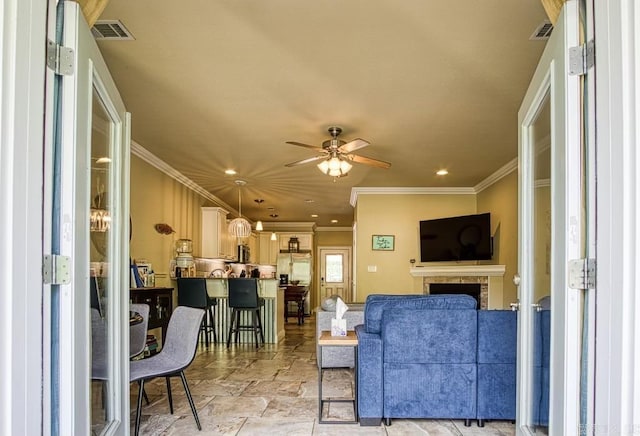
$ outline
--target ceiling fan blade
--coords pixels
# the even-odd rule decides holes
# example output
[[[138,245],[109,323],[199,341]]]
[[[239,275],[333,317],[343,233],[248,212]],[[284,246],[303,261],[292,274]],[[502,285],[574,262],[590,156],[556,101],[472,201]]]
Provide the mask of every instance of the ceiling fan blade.
[[[301,165],[313,162],[322,159],[326,159],[327,155],[328,154],[323,154],[312,157],[289,163],[284,166],[289,167],[291,167],[299,165]]]
[[[323,150],[322,147],[318,146],[311,145],[303,143],[292,141],[286,141],[287,145],[288,144],[299,146],[316,150]]]
[[[349,153],[359,149],[367,146],[371,144],[363,139],[357,138],[339,147],[338,148],[339,151],[343,153]]]
[[[386,169],[390,167],[391,163],[379,160],[352,154],[346,156],[352,161],[359,163],[376,167]]]

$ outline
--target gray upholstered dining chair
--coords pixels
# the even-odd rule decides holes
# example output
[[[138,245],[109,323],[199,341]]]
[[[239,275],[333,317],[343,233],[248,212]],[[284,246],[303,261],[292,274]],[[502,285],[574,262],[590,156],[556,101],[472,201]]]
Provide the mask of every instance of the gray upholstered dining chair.
[[[205,310],[183,306],[178,306],[172,313],[167,330],[166,339],[160,352],[152,357],[130,362],[130,382],[139,381],[139,389],[137,403],[135,427],[135,436],[139,433],[143,394],[145,381],[159,377],[166,377],[166,382],[170,411],[173,415],[173,406],[171,390],[170,377],[180,376],[190,406],[196,422],[198,430],[201,430],[200,422],[187,382],[184,371],[191,363],[195,355],[200,327]]]

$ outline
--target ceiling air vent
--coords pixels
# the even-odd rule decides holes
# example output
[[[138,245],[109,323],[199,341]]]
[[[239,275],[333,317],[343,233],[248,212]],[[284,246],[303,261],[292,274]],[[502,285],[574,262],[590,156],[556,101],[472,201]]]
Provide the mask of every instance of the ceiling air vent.
[[[98,20],[91,29],[91,31],[95,39],[112,40],[135,40],[133,36],[119,20]]]
[[[548,40],[553,30],[553,26],[549,20],[545,20],[538,26],[529,39],[532,40]]]

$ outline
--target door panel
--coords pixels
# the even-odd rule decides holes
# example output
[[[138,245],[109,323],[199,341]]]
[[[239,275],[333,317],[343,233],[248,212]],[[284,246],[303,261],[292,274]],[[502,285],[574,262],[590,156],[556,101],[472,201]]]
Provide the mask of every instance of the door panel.
[[[320,290],[319,301],[321,302],[325,299],[333,295],[338,295],[346,302],[353,302],[353,297],[351,287],[351,252],[350,248],[320,248]]]
[[[518,321],[518,393],[517,434],[577,434],[579,426],[580,326],[580,293],[567,286],[567,266],[569,259],[581,258],[581,198],[582,180],[580,176],[580,108],[579,77],[569,75],[568,48],[578,45],[578,1],[570,0],[565,5],[539,63],[519,112],[519,263],[520,285],[518,291],[520,310]]]
[[[71,282],[61,287],[60,300],[59,355],[60,403],[60,434],[125,434],[128,429],[129,413],[128,352],[128,311],[128,228],[129,116],[87,25],[76,2],[64,2],[63,45],[74,50],[74,74],[62,76],[60,166],[61,254],[71,258]],[[100,329],[92,328],[90,306],[98,307]],[[101,379],[93,385],[91,378]]]

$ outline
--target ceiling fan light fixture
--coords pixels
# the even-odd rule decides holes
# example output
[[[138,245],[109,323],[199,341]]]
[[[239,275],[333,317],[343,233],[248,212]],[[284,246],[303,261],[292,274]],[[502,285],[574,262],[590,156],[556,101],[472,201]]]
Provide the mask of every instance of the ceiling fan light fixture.
[[[317,165],[321,172],[332,177],[337,177],[342,176],[348,173],[351,169],[352,165],[346,161],[336,156],[334,156],[329,159],[323,161]]]

